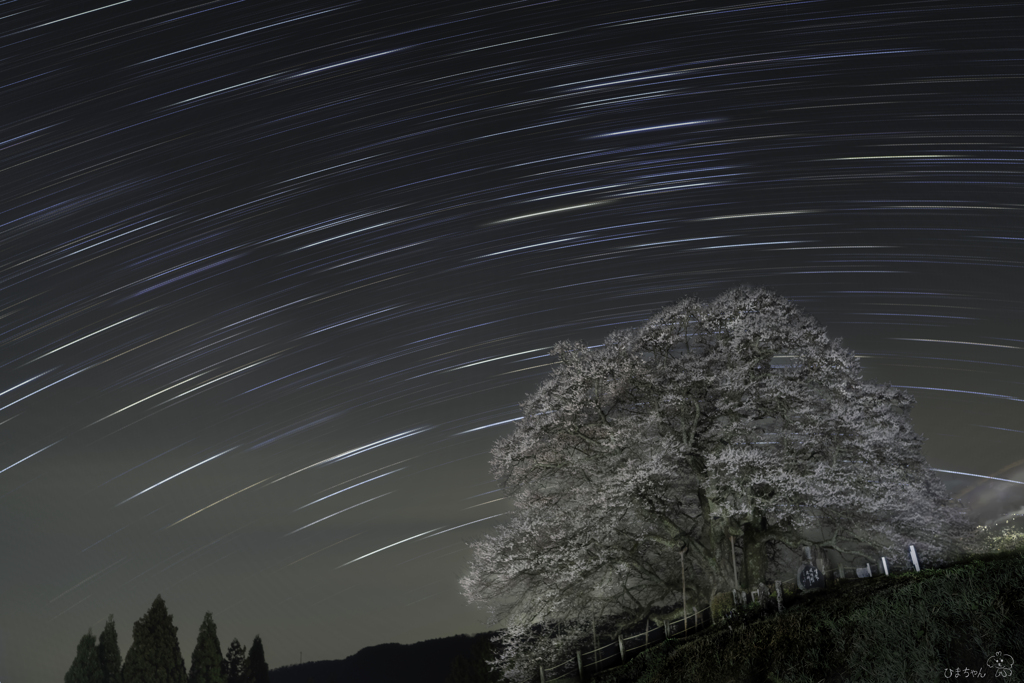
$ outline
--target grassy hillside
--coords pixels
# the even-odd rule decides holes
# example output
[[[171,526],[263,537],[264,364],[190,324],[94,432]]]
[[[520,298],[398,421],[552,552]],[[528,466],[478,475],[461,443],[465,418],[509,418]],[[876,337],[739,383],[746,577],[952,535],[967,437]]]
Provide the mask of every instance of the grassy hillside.
[[[594,677],[595,683],[729,683],[773,681],[812,683],[847,681],[935,681],[959,678],[981,678],[974,671],[990,680],[997,678],[997,669],[988,665],[998,651],[1015,659],[1008,681],[1024,677],[1024,553],[1013,551],[979,557],[948,567],[885,577],[837,582],[822,590],[793,597],[781,614],[754,608],[688,638],[674,638],[642,653],[624,665]]]

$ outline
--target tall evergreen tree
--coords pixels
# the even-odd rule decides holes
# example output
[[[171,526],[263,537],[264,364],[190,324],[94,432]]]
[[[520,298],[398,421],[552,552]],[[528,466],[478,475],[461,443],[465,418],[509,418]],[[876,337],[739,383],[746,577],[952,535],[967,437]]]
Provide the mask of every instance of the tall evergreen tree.
[[[224,660],[223,667],[223,679],[225,683],[243,683],[243,677],[245,673],[246,648],[240,644],[237,638],[231,641]]]
[[[224,683],[223,672],[224,661],[217,633],[217,629],[212,617],[212,613],[207,612],[200,627],[196,645],[192,654],[188,680],[192,683]]]
[[[92,633],[90,628],[87,634],[82,636],[78,645],[76,656],[64,679],[65,683],[99,683],[103,682],[96,644],[96,638]]]
[[[122,671],[123,683],[187,683],[187,675],[177,636],[177,630],[162,598],[158,595],[148,612],[133,625],[133,642],[126,654]]]
[[[102,672],[102,683],[122,683],[122,659],[117,640],[117,634],[114,622],[113,615],[109,615],[107,623],[100,635],[97,649],[100,668]]]
[[[269,683],[269,668],[265,660],[264,652],[262,642],[260,636],[256,635],[252,645],[249,649],[249,654],[245,661],[245,672],[244,677],[245,683]]]

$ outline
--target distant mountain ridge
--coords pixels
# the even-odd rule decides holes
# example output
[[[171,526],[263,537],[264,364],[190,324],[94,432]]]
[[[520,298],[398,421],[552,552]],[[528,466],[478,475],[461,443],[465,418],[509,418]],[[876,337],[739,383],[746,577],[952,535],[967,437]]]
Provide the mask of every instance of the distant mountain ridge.
[[[406,645],[395,643],[389,643],[366,647],[342,660],[323,660],[285,666],[270,671],[270,683],[407,683],[412,680],[418,683],[445,683],[456,657],[461,656],[468,659],[479,639],[492,637],[495,633],[483,633],[472,636],[460,635],[428,640]]]

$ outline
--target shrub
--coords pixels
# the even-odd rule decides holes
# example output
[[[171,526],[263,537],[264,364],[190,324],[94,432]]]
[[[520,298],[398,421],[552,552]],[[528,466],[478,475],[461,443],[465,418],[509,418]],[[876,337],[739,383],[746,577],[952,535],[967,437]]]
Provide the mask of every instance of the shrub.
[[[988,530],[985,540],[988,551],[997,553],[1018,550],[1024,550],[1024,532],[1011,528],[1004,528],[998,533],[994,530]]]
[[[715,594],[712,598],[710,606],[712,619],[714,623],[718,623],[722,619],[730,612],[734,609],[733,596],[731,592],[720,592]]]

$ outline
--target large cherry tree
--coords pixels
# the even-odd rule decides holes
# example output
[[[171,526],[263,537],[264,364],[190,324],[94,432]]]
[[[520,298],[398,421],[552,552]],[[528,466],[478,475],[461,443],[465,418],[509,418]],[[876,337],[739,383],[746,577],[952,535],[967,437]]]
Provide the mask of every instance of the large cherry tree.
[[[595,619],[624,628],[658,614],[665,619],[664,606],[706,603],[716,591],[755,586],[789,570],[802,545],[815,545],[850,560],[887,556],[898,564],[912,542],[922,562],[940,562],[965,549],[972,535],[964,512],[950,505],[945,490],[920,454],[922,440],[908,421],[912,398],[895,388],[864,382],[857,358],[791,302],[765,289],[737,288],[708,303],[688,298],[664,309],[639,328],[613,332],[599,348],[563,342],[552,350],[560,362],[545,382],[522,403],[523,416],[514,433],[493,446],[492,471],[516,506],[510,521],[473,545],[474,555],[461,586],[468,601],[488,607],[495,623],[503,623],[500,667],[511,681],[529,680],[539,659],[550,663],[580,645]]]

